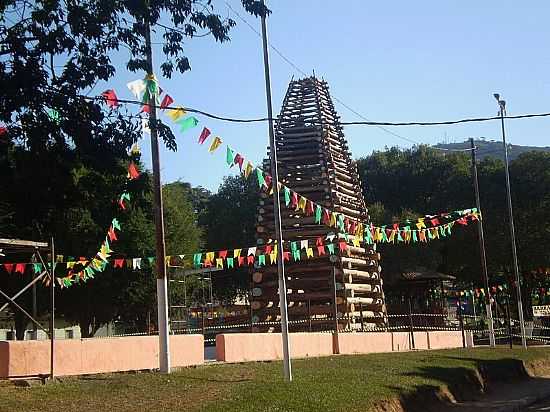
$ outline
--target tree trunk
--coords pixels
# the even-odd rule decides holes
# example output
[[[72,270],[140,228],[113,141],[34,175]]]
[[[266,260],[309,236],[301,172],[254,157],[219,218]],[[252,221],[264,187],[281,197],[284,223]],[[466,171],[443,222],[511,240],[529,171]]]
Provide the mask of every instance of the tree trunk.
[[[93,336],[90,332],[91,321],[91,317],[90,316],[82,315],[79,319],[79,325],[81,334],[81,338],[89,338]]]
[[[18,309],[14,307],[14,317],[16,333],[16,340],[24,340],[26,327],[28,324],[28,320],[24,314]]]

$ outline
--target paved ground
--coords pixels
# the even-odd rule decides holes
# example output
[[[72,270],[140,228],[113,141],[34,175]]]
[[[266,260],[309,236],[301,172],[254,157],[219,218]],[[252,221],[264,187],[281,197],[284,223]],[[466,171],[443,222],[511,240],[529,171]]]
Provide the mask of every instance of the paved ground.
[[[524,411],[550,411],[550,377],[541,377],[513,383],[503,383],[492,386],[488,394],[476,401],[457,403],[448,410],[464,412],[487,411],[493,412]],[[542,399],[547,400],[534,405],[532,404]]]

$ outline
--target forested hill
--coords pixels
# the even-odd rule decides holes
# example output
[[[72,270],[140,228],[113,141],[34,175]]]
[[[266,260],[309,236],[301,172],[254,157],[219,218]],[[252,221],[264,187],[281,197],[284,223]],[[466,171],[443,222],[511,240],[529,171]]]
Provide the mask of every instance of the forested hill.
[[[504,157],[502,143],[503,142],[499,141],[481,139],[479,140],[475,140],[475,145],[479,148],[477,157],[482,159],[488,156],[498,158],[503,160]],[[509,145],[509,154],[510,160],[517,158],[520,154],[531,151],[537,151],[550,152],[550,147],[525,146],[521,145]],[[470,147],[470,142],[468,141],[458,143],[451,143],[445,144],[441,143],[434,146],[434,147],[457,150],[458,149],[465,149]]]

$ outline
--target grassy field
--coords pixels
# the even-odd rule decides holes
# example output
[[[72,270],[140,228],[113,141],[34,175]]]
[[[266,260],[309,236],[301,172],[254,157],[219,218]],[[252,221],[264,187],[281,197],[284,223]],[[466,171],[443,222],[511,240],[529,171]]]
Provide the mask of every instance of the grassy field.
[[[180,370],[168,376],[155,373],[116,374],[74,378],[63,378],[54,383],[23,388],[14,386],[9,382],[0,383],[0,411],[137,411],[161,410],[161,411],[364,411],[378,401],[413,392],[421,388],[459,385],[471,378],[473,370],[481,365],[490,366],[493,371],[501,369],[503,373],[519,364],[517,360],[533,361],[542,358],[550,358],[550,349],[532,348],[528,350],[499,348],[495,349],[452,350],[328,357],[293,361],[294,382],[286,385],[282,379],[282,364],[278,362],[229,365],[214,365]]]

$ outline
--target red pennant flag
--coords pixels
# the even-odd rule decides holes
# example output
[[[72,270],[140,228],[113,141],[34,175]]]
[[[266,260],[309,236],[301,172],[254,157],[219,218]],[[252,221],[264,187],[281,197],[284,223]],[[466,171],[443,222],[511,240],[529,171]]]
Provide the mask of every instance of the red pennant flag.
[[[239,165],[240,172],[242,173],[242,168],[244,160],[244,157],[237,153],[234,159],[234,163]],[[266,177],[267,179],[267,176]]]
[[[330,223],[330,217],[331,219],[330,212],[326,209],[324,209],[323,214],[323,222],[325,225],[329,225]]]
[[[355,234],[357,229],[357,223],[354,219],[354,221],[352,221],[350,227],[350,231],[349,233]]]
[[[112,225],[111,225],[108,231],[108,236],[110,241],[114,241],[118,240],[116,234],[116,233]]]
[[[433,218],[435,219],[431,219],[430,221],[432,225],[432,226],[436,226],[439,225],[440,222],[439,221],[437,218]]]
[[[398,230],[399,224],[398,223],[394,223],[393,225],[393,229],[396,230]]]
[[[461,218],[457,220],[457,223],[461,225],[467,225],[467,220],[465,218]]]
[[[0,127],[0,136],[2,136],[7,133],[7,128],[5,127]]]
[[[298,196],[296,192],[292,192],[291,202],[291,206],[292,208],[296,208],[298,204]]]
[[[265,174],[264,178],[265,184],[269,189],[270,186],[272,181],[272,177],[270,175],[266,174]]]
[[[272,252],[272,245],[266,245],[265,248],[264,254],[268,255],[269,254]]]
[[[122,198],[120,199],[119,199],[118,203],[122,210],[126,210],[126,207]]]
[[[114,267],[117,268],[123,268],[124,263],[124,259],[115,259],[114,262]]]
[[[317,247],[318,255],[321,256],[326,255],[325,248],[325,246],[323,245],[318,245]]]
[[[100,95],[105,98],[106,102],[107,105],[112,108],[119,106],[119,104],[118,99],[114,90],[110,89],[105,91]]]
[[[174,101],[172,97],[166,94],[163,99],[161,103],[160,108],[164,110],[165,109],[171,105]]]
[[[254,264],[255,256],[253,255],[249,255],[251,256],[247,256],[247,263],[248,265],[252,265]]]
[[[136,165],[132,162],[129,164],[128,171],[128,176],[130,180],[133,180],[138,178],[139,176],[139,172]]]
[[[244,264],[244,260],[245,260],[244,256],[238,256],[238,266],[242,266]]]
[[[350,223],[349,218],[345,218],[344,221],[345,228],[347,233],[350,233]]]
[[[308,201],[307,202],[306,211],[306,215],[313,215],[314,211],[314,205],[312,201],[310,200]]]
[[[13,272],[14,264],[10,263],[4,263],[4,267],[7,272],[11,274]]]
[[[317,246],[321,246],[324,245],[323,239],[322,237],[318,237],[316,240],[316,244]]]
[[[228,251],[226,250],[222,250],[224,251],[219,251],[219,258],[225,259],[227,256]]]
[[[288,251],[284,251],[283,254],[283,261],[290,261],[290,252]]]
[[[17,263],[15,267],[15,273],[19,273],[24,274],[25,270],[26,263]]]
[[[202,145],[211,133],[211,131],[206,127],[204,127],[199,137],[198,143]]]
[[[346,250],[348,246],[346,242],[344,241],[340,241],[339,244],[339,250],[342,252]]]

